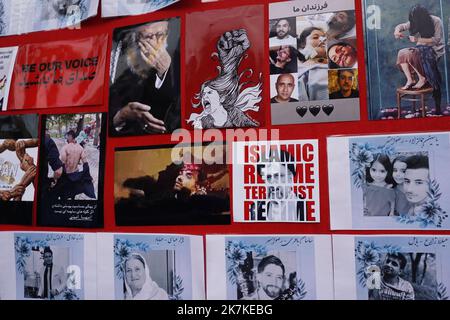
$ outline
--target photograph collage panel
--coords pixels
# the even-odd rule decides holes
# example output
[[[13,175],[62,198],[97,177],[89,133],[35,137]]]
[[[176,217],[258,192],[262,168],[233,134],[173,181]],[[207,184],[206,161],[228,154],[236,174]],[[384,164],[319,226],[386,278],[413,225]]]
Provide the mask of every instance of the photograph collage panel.
[[[330,175],[329,180],[331,185],[330,196],[333,219],[339,227],[347,225],[357,229],[439,229],[446,230],[450,229],[450,224],[447,213],[450,208],[450,203],[446,196],[450,191],[450,186],[446,172],[441,170],[450,160],[450,145],[448,132],[439,133],[380,136],[371,136],[340,138],[328,138],[332,149],[342,148],[348,153],[346,157],[338,161],[340,154],[329,154],[329,164],[336,168],[343,166],[349,166],[338,174]],[[345,186],[333,186],[338,180],[346,181]],[[348,208],[350,213],[343,213],[344,208]],[[350,191],[344,195],[345,190]],[[344,155],[345,151],[340,151]]]
[[[231,8],[189,13],[186,18],[186,63],[188,78],[186,85],[187,92],[186,107],[186,118],[185,123],[188,129],[234,128],[263,126],[265,121],[262,100],[264,43],[260,33],[264,22],[263,11],[263,5],[250,5]]]
[[[365,44],[368,96],[368,111],[370,120],[405,119],[450,115],[450,75],[449,71],[450,57],[449,43],[450,11],[450,2],[445,0],[412,1],[404,0],[397,1],[383,0],[362,0]]]
[[[18,50],[18,46],[13,47],[6,47],[0,48],[0,111],[3,111],[7,109],[9,94],[10,87],[11,85],[14,66]],[[0,29],[1,27],[1,20],[0,22]]]
[[[449,238],[445,236],[334,236],[333,241],[335,268],[335,299],[377,300],[449,300],[447,288],[450,283],[450,278],[447,271],[450,254],[448,244]]]
[[[333,296],[331,266],[326,264],[331,261],[331,245],[329,236],[287,236],[263,235],[218,236],[207,236],[207,275],[208,299],[237,300],[312,300],[329,299]]]
[[[35,199],[35,179],[37,175],[38,145],[39,145],[38,134],[38,115],[7,115],[5,116],[0,116],[0,217],[0,224],[12,224],[31,225],[32,221],[32,216],[33,202]]]
[[[98,258],[98,283],[100,299],[115,300],[191,300],[204,299],[203,266],[203,245],[201,237],[196,236],[145,234],[100,234],[98,238],[97,249],[99,253]]]
[[[301,223],[320,223],[320,218],[318,140],[286,140],[233,142],[233,219],[237,222],[256,222],[269,223],[278,222]]]
[[[282,108],[295,108],[297,121],[314,122],[337,121],[345,119],[351,120],[357,115],[359,106],[358,64],[356,44],[356,21],[354,5],[353,1],[347,1],[337,4],[314,6],[310,5],[308,1],[295,1],[295,5],[283,3],[271,4],[269,26],[270,65],[272,117],[274,123],[284,124],[291,123]],[[343,105],[351,105],[345,111]],[[291,106],[285,103],[296,103]],[[353,99],[343,101],[339,99]]]
[[[46,115],[42,117],[42,132],[41,143],[43,147],[41,150],[39,203],[38,208],[38,223],[42,225],[96,227],[103,225],[103,185],[105,148],[106,120],[105,115],[100,113],[75,114]]]

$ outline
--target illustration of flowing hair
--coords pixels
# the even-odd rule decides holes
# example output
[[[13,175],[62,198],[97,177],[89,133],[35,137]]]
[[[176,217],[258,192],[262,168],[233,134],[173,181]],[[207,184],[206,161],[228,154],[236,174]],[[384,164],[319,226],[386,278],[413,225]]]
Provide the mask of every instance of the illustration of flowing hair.
[[[240,95],[253,95],[261,93],[261,82],[262,74],[259,75],[259,82],[255,84],[253,81],[242,81],[242,79],[250,79],[253,75],[254,71],[250,68],[246,69],[240,73],[238,73],[238,67],[243,60],[248,58],[248,55],[244,52],[249,48],[245,48],[241,53],[238,48],[233,48],[233,54],[225,55],[220,55],[219,52],[213,52],[210,57],[212,61],[218,61],[220,65],[217,67],[218,75],[213,79],[205,81],[201,86],[200,92],[196,93],[192,102],[192,108],[198,108],[201,104],[202,95],[205,87],[209,87],[217,91],[220,97],[220,101],[224,109],[228,111],[233,108],[238,107],[242,109],[245,105],[240,106],[239,101],[248,100]],[[253,85],[246,89],[242,90],[244,86]]]

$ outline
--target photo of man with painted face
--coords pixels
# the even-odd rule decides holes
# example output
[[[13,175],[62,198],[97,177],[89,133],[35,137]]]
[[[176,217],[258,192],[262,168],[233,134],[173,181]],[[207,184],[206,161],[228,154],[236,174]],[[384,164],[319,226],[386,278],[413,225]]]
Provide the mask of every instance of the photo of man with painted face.
[[[356,83],[357,88],[357,80],[355,74],[355,69],[339,69],[337,72],[337,83],[339,87],[339,90],[330,93],[330,99],[359,98],[359,90],[354,88]]]

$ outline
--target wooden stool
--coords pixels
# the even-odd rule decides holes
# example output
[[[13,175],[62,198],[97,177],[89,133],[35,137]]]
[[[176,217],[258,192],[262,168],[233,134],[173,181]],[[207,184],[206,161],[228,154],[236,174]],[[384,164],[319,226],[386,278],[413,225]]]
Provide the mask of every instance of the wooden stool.
[[[411,101],[413,102],[413,106],[414,112],[416,109],[416,102],[420,102],[420,106],[422,113],[422,117],[425,117],[425,96],[428,94],[432,94],[433,92],[433,88],[429,87],[431,88],[416,89],[418,90],[410,89],[404,89],[398,88],[397,91],[397,103],[398,115],[398,119],[400,119],[401,115],[401,104],[402,100]]]

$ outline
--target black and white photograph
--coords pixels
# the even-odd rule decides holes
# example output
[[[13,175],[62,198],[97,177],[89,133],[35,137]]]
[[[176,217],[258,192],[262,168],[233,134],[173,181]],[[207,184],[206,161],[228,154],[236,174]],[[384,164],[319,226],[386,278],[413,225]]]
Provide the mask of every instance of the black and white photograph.
[[[301,294],[297,286],[295,255],[295,251],[285,251],[287,252],[277,251],[262,257],[254,256],[248,252],[241,271],[238,275],[238,279],[242,277],[238,283],[237,295],[239,300],[297,300]],[[252,269],[246,270],[246,266],[252,266],[256,266],[256,272]]]
[[[36,188],[35,184],[37,173],[38,147],[39,146],[38,133],[38,115],[7,115],[5,116],[0,116],[0,217],[0,224],[8,224],[31,225],[32,221],[32,211]]]
[[[272,47],[289,46],[296,47],[296,22],[295,17],[281,17],[281,18],[269,20],[269,46]]]
[[[105,118],[103,114],[95,113],[93,114],[72,114],[50,115],[43,117],[42,126],[42,142],[40,170],[40,192],[38,210],[38,223],[42,225],[77,226],[92,227],[102,225],[103,221],[102,203],[103,193],[104,158],[105,142]]]
[[[3,2],[0,2],[0,36],[3,36],[7,31],[7,25],[5,21],[6,10],[5,5]]]
[[[35,27],[37,30],[41,29],[43,30],[56,27],[57,28],[64,28],[70,26],[74,26],[82,21],[82,20],[87,18],[90,2],[97,2],[99,1],[87,0],[42,0],[37,3],[36,13],[38,11],[38,18],[35,23]]]
[[[446,230],[450,228],[447,211],[450,206],[447,195],[450,191],[446,172],[440,170],[450,159],[450,145],[448,132],[432,132],[428,133],[342,137],[328,137],[328,156],[331,172],[340,172],[329,176],[331,215],[332,228],[377,229],[425,229]]]
[[[174,264],[175,252],[167,250],[165,251],[154,251],[146,253],[142,252],[132,252],[122,263],[122,284],[119,286],[124,289],[120,291],[119,297],[122,296],[124,300],[169,300],[169,293],[173,293],[173,286],[168,286],[170,277],[174,272]],[[152,274],[149,273],[151,269]]]
[[[109,136],[127,136],[170,133],[181,126],[180,91],[180,19],[175,17],[169,19],[149,22],[144,24],[123,27],[114,29],[111,57],[109,110]]]

